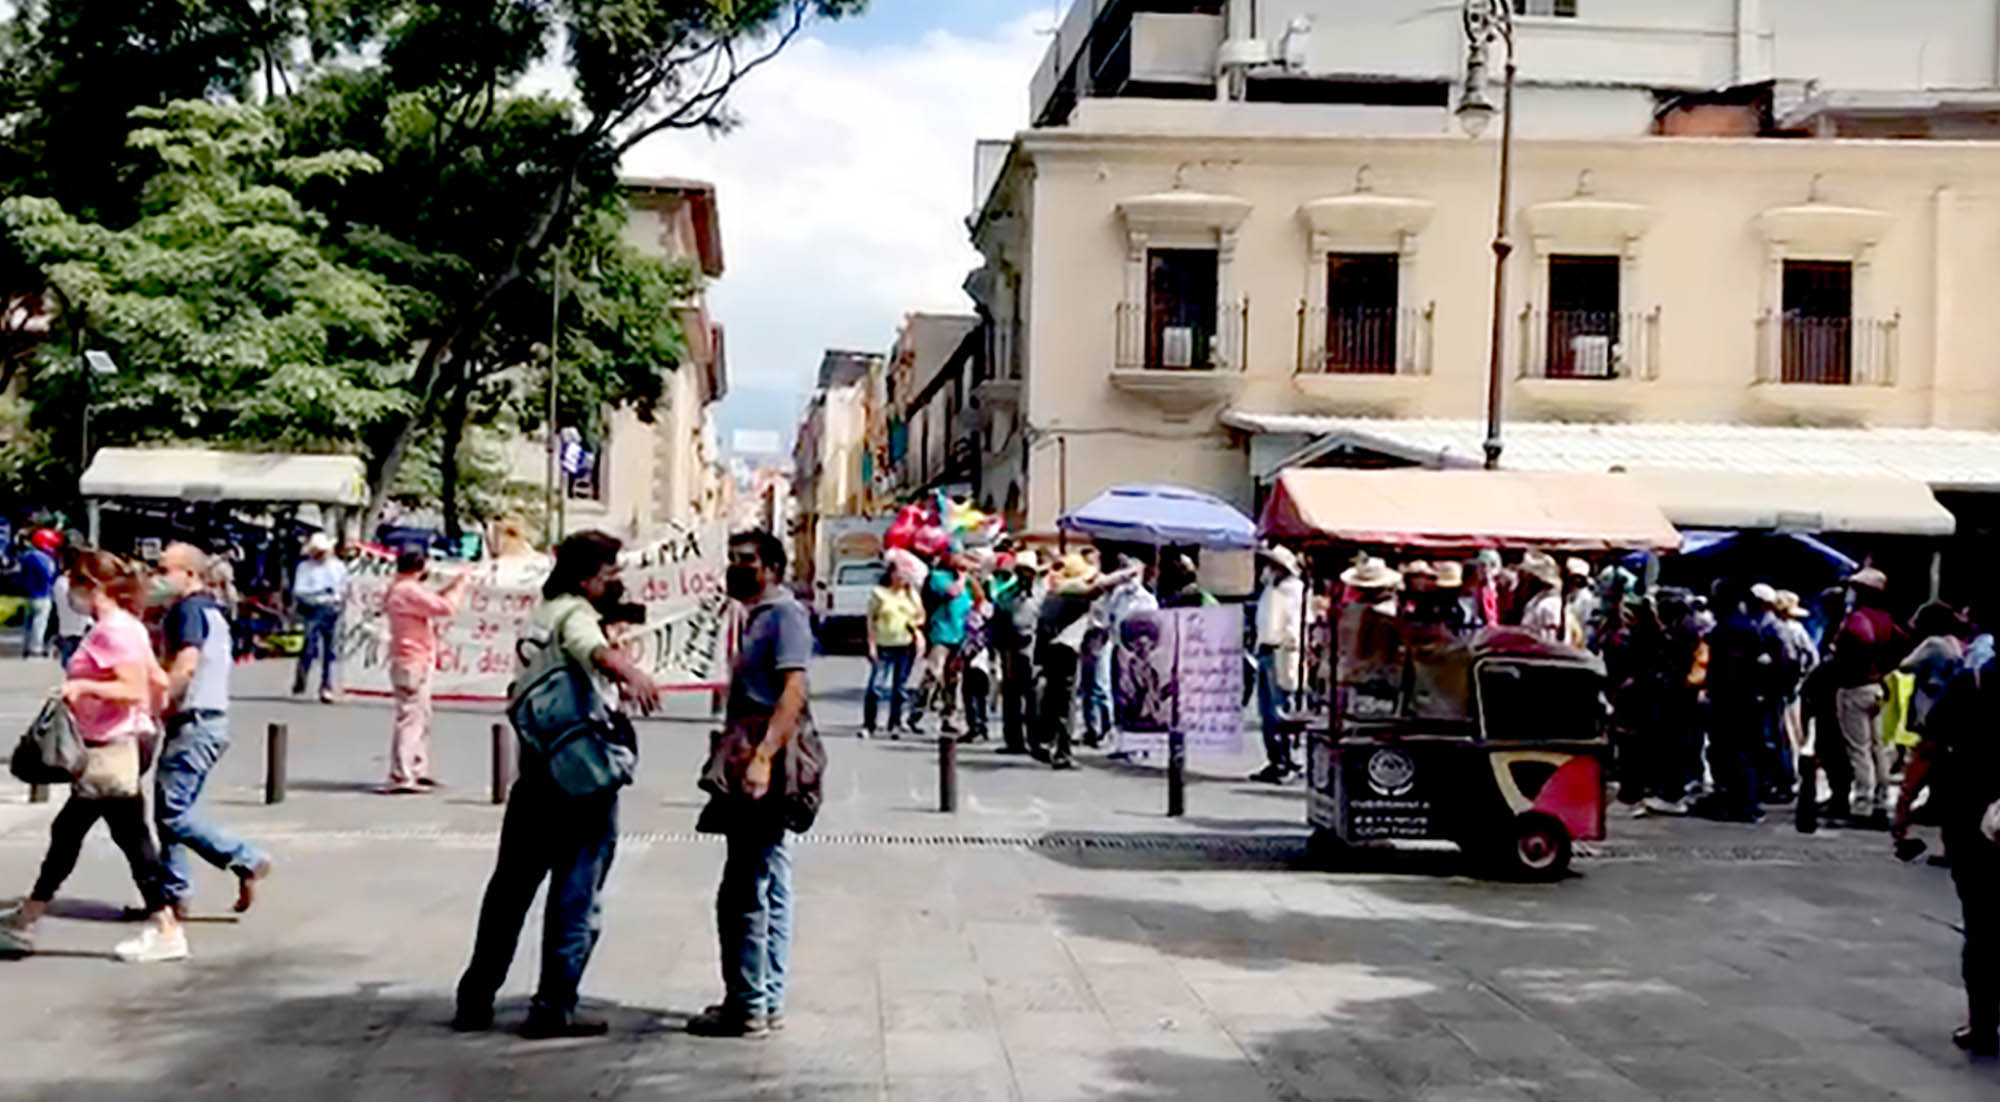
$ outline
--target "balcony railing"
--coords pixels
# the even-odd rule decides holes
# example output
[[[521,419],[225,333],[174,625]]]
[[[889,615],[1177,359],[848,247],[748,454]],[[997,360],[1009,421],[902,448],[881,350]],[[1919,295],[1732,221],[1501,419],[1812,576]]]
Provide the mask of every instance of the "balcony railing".
[[[1897,381],[1900,322],[1900,313],[1888,319],[1852,318],[1813,318],[1796,315],[1767,315],[1758,320],[1759,382],[1769,384],[1894,387]]]
[[[1329,308],[1300,305],[1298,339],[1298,373],[1304,375],[1427,375],[1431,374],[1435,303],[1419,308]]]
[[[1521,377],[1525,379],[1574,380],[1652,380],[1658,377],[1660,309],[1639,313],[1629,313],[1559,310],[1552,311],[1531,309],[1524,311],[1520,320]]]
[[[1204,371],[1241,372],[1248,361],[1249,303],[1246,299],[1219,313],[1215,332],[1206,332],[1201,326],[1151,326],[1148,306],[1140,303],[1120,303],[1116,313],[1116,368],[1121,371]]]

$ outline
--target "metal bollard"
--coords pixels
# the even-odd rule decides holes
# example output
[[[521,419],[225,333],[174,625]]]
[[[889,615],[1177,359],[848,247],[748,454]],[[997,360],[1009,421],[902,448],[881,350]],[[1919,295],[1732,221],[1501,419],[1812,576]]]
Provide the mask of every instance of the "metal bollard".
[[[50,801],[50,793],[47,785],[32,785],[29,789],[28,800],[30,804],[44,804]]]
[[[944,813],[956,813],[958,800],[958,744],[955,738],[941,735],[938,739],[939,763],[939,812]]]
[[[1167,817],[1174,818],[1183,816],[1185,811],[1185,785],[1186,743],[1185,734],[1178,730],[1170,731],[1168,738],[1169,752],[1167,775]]]
[[[265,794],[264,802],[267,807],[285,802],[287,783],[288,743],[289,734],[287,725],[274,723],[269,725],[267,735]]]
[[[491,803],[495,806],[505,805],[508,794],[516,778],[515,741],[506,725],[495,723],[491,729],[492,742],[491,769]]]
[[[1798,832],[1807,834],[1816,833],[1819,826],[1817,797],[1818,791],[1818,762],[1816,754],[1801,756],[1799,763],[1800,780],[1797,786],[1797,801],[1795,807],[1795,827]]]

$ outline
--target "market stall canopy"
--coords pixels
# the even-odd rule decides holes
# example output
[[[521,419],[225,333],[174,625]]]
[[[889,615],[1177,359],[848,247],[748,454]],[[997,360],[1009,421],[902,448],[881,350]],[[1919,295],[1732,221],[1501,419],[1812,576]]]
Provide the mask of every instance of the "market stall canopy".
[[[1956,533],[1956,517],[1937,501],[1929,486],[1913,479],[1888,476],[1823,475],[1798,473],[1750,473],[1720,470],[1634,470],[1624,476],[1640,484],[1673,523],[1685,528],[1851,533],[1946,537]]]
[[[1171,486],[1131,485],[1114,487],[1082,507],[1062,516],[1058,522],[1063,529],[1098,539],[1115,540],[1154,545],[1194,545],[1211,549],[1253,549],[1257,544],[1257,527],[1251,519],[1223,500],[1194,490]]]
[[[1279,475],[1262,517],[1261,534],[1276,541],[1322,542],[1329,541],[1447,550],[1486,548],[1598,551],[1630,549],[1672,551],[1680,548],[1680,536],[1647,494],[1619,476],[1546,472],[1484,471],[1293,469]]]
[[[367,502],[366,470],[360,458],[349,456],[235,453],[198,449],[134,449],[110,448],[98,450],[80,481],[80,493],[87,498],[126,498],[273,503],[310,503],[339,506],[361,506]]]

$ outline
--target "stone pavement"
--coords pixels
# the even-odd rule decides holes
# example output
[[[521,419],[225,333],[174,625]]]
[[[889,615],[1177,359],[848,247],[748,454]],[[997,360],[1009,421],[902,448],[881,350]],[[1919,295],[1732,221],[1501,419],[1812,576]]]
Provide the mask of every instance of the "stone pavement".
[[[382,770],[389,719],[380,704],[302,705],[274,697],[284,672],[262,667],[239,676],[238,745],[219,776],[218,816],[273,848],[280,869],[253,915],[198,918],[190,963],[141,969],[107,961],[131,887],[107,838],[96,835],[34,959],[0,964],[0,1099],[982,1099],[1989,1100],[2000,1097],[2000,1074],[1963,1065],[1945,1039],[1958,1020],[1956,905],[1941,871],[1889,861],[1881,837],[1647,820],[1615,823],[1613,841],[1566,883],[1528,887],[1469,879],[1449,855],[1409,855],[1339,875],[1303,867],[1300,793],[1233,782],[1244,762],[1221,763],[1191,788],[1189,819],[1164,821],[1157,773],[1096,767],[1063,777],[975,750],[966,755],[962,812],[936,814],[934,756],[929,746],[842,740],[856,708],[856,664],[830,659],[815,671],[837,771],[826,818],[798,849],[801,928],[789,1030],[765,1042],[701,1041],[676,1031],[718,988],[710,906],[720,847],[690,834],[705,724],[693,717],[645,726],[645,781],[628,794],[600,949],[584,989],[615,1027],[608,1040],[531,1045],[503,1033],[464,1039],[444,1029],[499,819],[483,798],[489,711],[450,711],[441,717],[437,758],[451,789],[441,797],[388,799],[365,794]],[[1,785],[0,898],[32,879],[46,815]],[[277,808],[257,803],[262,752],[251,735],[271,721],[293,726],[292,796]],[[34,704],[32,671],[0,662],[0,732]],[[526,937],[502,1020],[520,1015],[537,956]],[[204,902],[220,912],[229,885],[212,873]]]

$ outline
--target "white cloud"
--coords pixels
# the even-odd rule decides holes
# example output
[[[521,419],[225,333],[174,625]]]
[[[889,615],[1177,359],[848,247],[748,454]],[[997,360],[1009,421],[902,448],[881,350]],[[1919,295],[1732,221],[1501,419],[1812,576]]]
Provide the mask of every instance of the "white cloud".
[[[887,351],[903,313],[917,309],[970,310],[959,284],[979,260],[967,236],[974,139],[1010,135],[1026,123],[1028,79],[1048,40],[1034,32],[1048,20],[1039,13],[977,38],[934,31],[918,41],[867,47],[837,47],[815,38],[804,38],[739,88],[734,103],[744,125],[726,135],[678,134],[656,137],[627,158],[629,174],[698,177],[717,184],[728,270],[711,290],[711,307],[728,329],[732,379],[771,404],[774,390],[803,398],[827,346]],[[727,421],[748,427],[789,428],[797,402],[782,409],[731,409]]]

